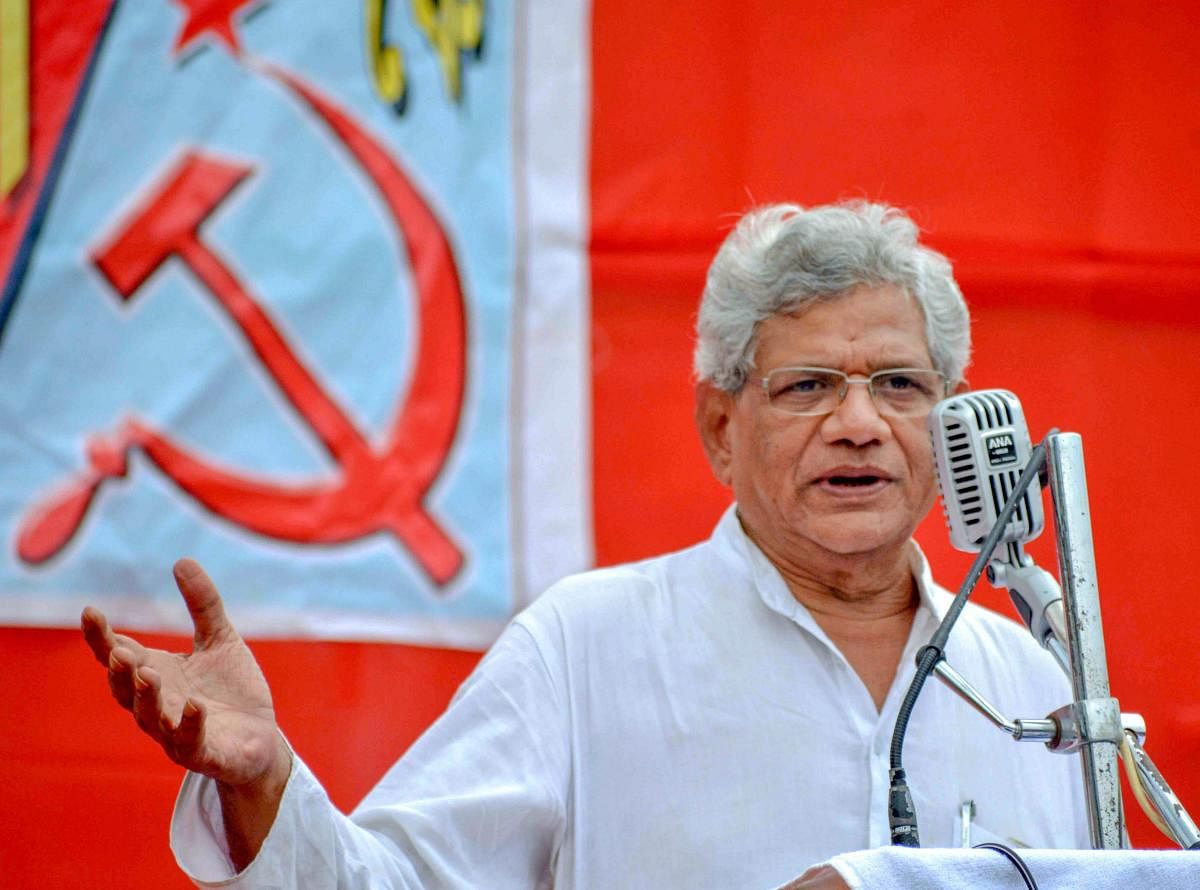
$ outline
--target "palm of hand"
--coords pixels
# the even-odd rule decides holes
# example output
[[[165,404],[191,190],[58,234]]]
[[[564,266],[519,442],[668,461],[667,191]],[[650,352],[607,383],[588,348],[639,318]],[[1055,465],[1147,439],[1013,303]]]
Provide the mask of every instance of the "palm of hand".
[[[251,652],[226,617],[218,593],[202,569],[189,559],[176,564],[175,578],[194,621],[196,642],[190,655],[145,647],[130,637],[112,632],[105,617],[97,609],[86,609],[82,619],[83,633],[96,658],[108,669],[110,689],[119,703],[132,712],[140,728],[161,745],[171,759],[187,769],[208,775],[229,786],[243,786],[263,778],[277,766],[281,748],[268,684]]]

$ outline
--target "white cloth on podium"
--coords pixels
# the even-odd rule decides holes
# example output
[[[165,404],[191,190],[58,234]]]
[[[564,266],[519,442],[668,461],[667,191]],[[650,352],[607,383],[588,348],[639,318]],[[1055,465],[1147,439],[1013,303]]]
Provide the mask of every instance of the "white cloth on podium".
[[[1025,886],[1014,865],[1002,853],[987,849],[951,849],[887,847],[837,855],[829,861],[852,890],[890,890],[897,887],[919,887],[923,890],[958,890],[963,887],[982,888],[1015,888]],[[1041,890],[1127,890],[1139,887],[1151,887],[1155,890],[1194,890],[1200,886],[1200,853],[1177,850],[1043,850],[1021,849],[1014,850],[1026,864]]]
[[[675,554],[574,576],[555,585],[513,621],[440,718],[388,773],[349,818],[332,806],[313,775],[298,758],[273,828],[255,861],[236,878],[227,856],[218,797],[210,780],[188,775],[172,825],[172,845],[183,869],[196,881],[242,887],[485,887],[489,888],[770,887],[837,853],[887,844],[888,747],[899,704],[914,672],[914,656],[947,608],[952,596],[935,585],[915,544],[911,556],[921,604],[893,686],[880,710],[855,671],[749,538],[731,508],[708,541]],[[911,721],[904,759],[927,843],[954,844],[963,802],[975,802],[974,829],[1041,848],[1087,845],[1079,765],[1036,744],[1016,744],[936,681],[927,684]],[[974,685],[1012,716],[1041,717],[1070,700],[1069,687],[1054,662],[1017,623],[969,605],[949,641],[948,658]],[[403,678],[397,678],[397,696],[380,706],[404,708]]]

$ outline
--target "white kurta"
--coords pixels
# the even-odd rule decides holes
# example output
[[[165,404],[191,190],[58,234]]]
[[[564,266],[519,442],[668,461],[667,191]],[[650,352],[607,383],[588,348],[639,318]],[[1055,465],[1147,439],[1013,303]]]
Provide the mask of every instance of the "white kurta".
[[[860,679],[743,530],[731,508],[708,541],[675,554],[564,579],[513,621],[440,718],[347,818],[333,807],[308,769],[297,760],[275,824],[255,861],[233,883],[248,887],[430,887],[503,888],[768,887],[783,883],[832,854],[887,844],[888,749],[898,706],[911,679],[915,652],[927,640],[952,598],[931,582],[925,561],[912,546],[921,602],[895,682],[880,713]],[[911,718],[904,757],[925,846],[957,846],[960,805],[974,801],[976,835],[1046,848],[1088,846],[1078,760],[1007,738],[931,677]],[[970,605],[957,624],[947,649],[948,660],[1009,717],[1040,717],[1071,700],[1069,687],[1057,666],[1015,622]],[[225,848],[215,784],[192,774],[184,782],[171,830],[179,865],[198,883],[227,881],[234,876]],[[403,678],[397,678],[397,707],[402,707]]]

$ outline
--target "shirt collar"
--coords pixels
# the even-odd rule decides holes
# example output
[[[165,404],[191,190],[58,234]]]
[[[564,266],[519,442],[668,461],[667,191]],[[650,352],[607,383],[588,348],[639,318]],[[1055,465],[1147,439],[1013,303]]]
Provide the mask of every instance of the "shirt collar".
[[[712,539],[719,549],[737,556],[749,567],[757,593],[767,607],[793,621],[821,638],[825,637],[808,610],[794,598],[778,570],[746,533],[741,524],[735,503],[728,508],[717,523]],[[910,570],[917,586],[919,600],[917,622],[925,616],[931,616],[934,622],[941,622],[953,598],[934,583],[928,561],[915,540],[909,540]]]

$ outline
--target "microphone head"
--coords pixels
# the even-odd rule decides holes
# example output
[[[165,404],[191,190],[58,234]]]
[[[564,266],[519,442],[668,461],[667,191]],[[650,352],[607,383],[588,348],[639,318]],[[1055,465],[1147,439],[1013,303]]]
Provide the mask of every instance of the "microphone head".
[[[939,486],[952,546],[964,552],[978,552],[1030,458],[1032,445],[1020,404],[1014,393],[1003,390],[984,390],[952,396],[934,405],[926,423],[931,434]],[[1021,497],[1000,543],[1027,542],[1037,537],[1044,528],[1044,514],[1040,491],[1032,484]]]

